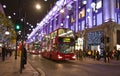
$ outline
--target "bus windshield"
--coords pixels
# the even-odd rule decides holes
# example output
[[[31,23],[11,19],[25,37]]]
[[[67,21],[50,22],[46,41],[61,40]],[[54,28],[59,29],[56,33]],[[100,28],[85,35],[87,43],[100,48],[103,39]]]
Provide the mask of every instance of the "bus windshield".
[[[59,46],[60,48],[60,52],[65,53],[73,53],[74,51],[74,45],[69,44],[65,43],[64,44],[60,44]]]

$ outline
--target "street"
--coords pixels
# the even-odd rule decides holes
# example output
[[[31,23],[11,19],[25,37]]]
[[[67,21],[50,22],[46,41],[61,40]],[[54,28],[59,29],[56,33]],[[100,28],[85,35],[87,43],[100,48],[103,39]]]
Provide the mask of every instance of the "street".
[[[120,61],[113,60],[109,63],[105,63],[101,60],[99,61],[95,61],[92,59],[87,58],[82,61],[77,60],[71,61],[62,61],[60,62],[54,61],[41,57],[41,55],[30,55],[29,53],[28,58],[28,60],[31,65],[37,70],[42,72],[41,75],[42,76],[120,76],[120,71],[119,73],[120,67]]]

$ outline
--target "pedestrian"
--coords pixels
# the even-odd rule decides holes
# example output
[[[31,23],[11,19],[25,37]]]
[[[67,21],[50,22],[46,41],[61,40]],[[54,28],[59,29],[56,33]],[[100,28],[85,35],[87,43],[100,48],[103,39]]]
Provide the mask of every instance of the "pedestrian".
[[[12,49],[9,48],[8,50],[9,54],[9,57],[13,56],[12,55]]]
[[[97,57],[96,54],[96,50],[93,51],[93,57],[95,61]]]
[[[9,52],[8,48],[5,48],[6,52],[5,54],[7,59],[7,57]]]
[[[2,54],[2,48],[0,46],[0,58]]]
[[[104,49],[103,53],[104,61],[106,64],[106,51]]]
[[[120,54],[120,47],[116,52],[116,60],[119,60]]]
[[[2,48],[2,61],[5,61],[6,51],[6,49],[4,45]]]
[[[109,64],[110,60],[110,54],[109,47],[105,47],[107,48],[103,51],[104,57],[105,64],[107,61]]]
[[[22,52],[23,54],[23,64],[22,68],[25,69],[24,65],[27,64],[27,51],[25,47],[24,47]]]
[[[96,52],[96,59],[99,60],[100,60],[100,57],[98,49]]]
[[[79,51],[79,60],[81,60],[82,62],[83,58],[83,52],[81,48]]]
[[[106,50],[106,60],[109,64],[110,60],[110,51],[108,50]]]
[[[79,55],[78,50],[75,51],[76,55],[76,59],[79,60]]]

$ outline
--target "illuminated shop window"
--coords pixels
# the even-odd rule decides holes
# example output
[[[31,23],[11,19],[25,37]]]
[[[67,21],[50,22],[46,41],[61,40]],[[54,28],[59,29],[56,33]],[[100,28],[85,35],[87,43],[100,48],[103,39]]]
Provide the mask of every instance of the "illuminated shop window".
[[[83,10],[79,11],[79,16],[78,14],[79,18],[79,19],[85,16],[85,9],[81,9]]]
[[[71,19],[71,23],[73,23],[75,21],[72,15]]]
[[[97,45],[101,43],[101,38],[103,35],[103,31],[96,31],[94,32],[89,32],[88,35],[88,44],[93,45],[91,44],[95,45],[96,44]]]

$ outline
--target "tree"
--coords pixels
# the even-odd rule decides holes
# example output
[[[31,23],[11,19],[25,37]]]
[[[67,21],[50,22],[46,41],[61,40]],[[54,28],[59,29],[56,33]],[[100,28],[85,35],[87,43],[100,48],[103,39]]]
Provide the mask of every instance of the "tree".
[[[0,12],[0,29],[1,27],[0,32],[0,42],[6,41],[3,39],[7,39],[5,38],[9,39],[9,41],[13,43],[13,42],[16,38],[16,35],[14,29],[14,25],[12,21],[5,16],[6,15]],[[4,34],[7,29],[10,33],[10,34],[11,35],[7,36]]]

